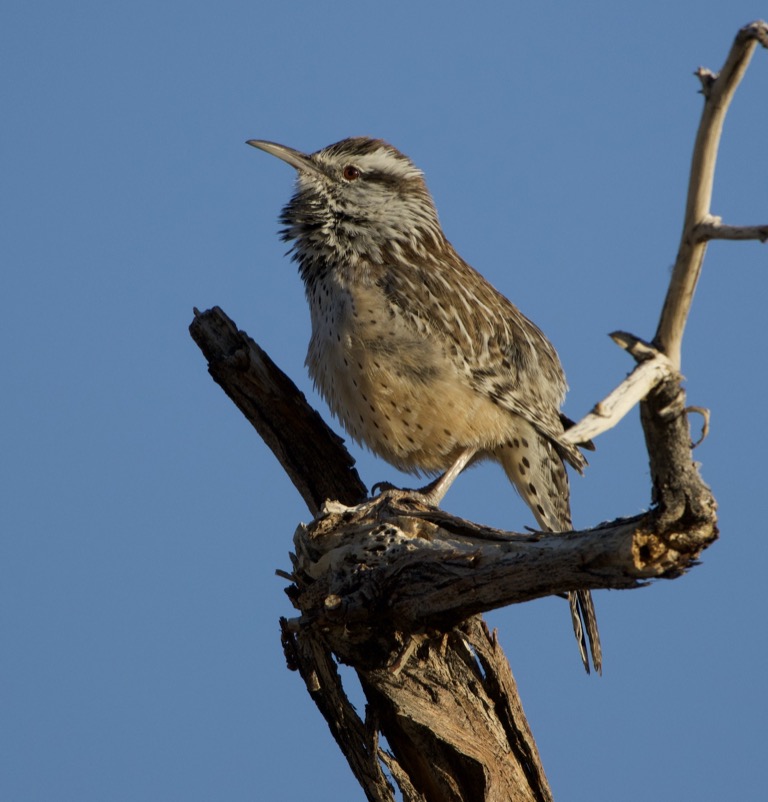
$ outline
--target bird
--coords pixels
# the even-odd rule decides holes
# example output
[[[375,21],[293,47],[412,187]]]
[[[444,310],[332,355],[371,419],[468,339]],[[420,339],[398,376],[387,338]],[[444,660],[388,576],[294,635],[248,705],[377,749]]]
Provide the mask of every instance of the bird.
[[[400,470],[438,477],[422,490],[423,499],[436,506],[464,467],[483,460],[498,461],[544,532],[571,532],[570,491],[565,462],[581,473],[587,462],[579,449],[562,437],[570,421],[560,412],[568,385],[556,350],[538,327],[457,253],[444,234],[422,171],[408,157],[382,139],[352,136],[309,154],[268,140],[247,140],[247,144],[274,156],[296,169],[295,193],[280,213],[281,233],[298,268],[310,309],[311,334],[305,363],[313,383],[350,436]],[[591,592],[568,592],[572,623],[584,668],[590,673],[589,646],[595,671],[602,674],[602,653]]]

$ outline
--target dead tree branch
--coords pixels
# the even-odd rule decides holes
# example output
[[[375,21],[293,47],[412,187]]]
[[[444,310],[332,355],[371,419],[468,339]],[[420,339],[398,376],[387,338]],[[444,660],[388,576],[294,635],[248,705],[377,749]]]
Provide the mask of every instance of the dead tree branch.
[[[768,48],[768,24],[763,21],[756,21],[742,28],[739,32],[723,67],[717,76],[701,68],[696,72],[701,81],[705,102],[693,152],[683,229],[676,261],[654,341],[676,369],[680,370],[682,338],[706,251],[707,240],[697,235],[697,227],[711,219],[711,202],[717,155],[724,122],[728,109],[758,44]]]
[[[354,467],[354,460],[343,445],[343,440],[326,425],[319,414],[308,405],[304,396],[293,383],[255,342],[237,327],[218,307],[201,314],[197,309],[189,332],[207,360],[209,373],[238,407],[273,452],[314,516],[328,498],[355,505],[367,497],[367,490]]]
[[[725,225],[710,210],[718,149],[726,113],[758,44],[768,48],[768,22],[757,21],[745,26],[739,31],[724,65],[719,75],[700,67],[696,73],[701,82],[705,102],[694,147],[684,221],[680,246],[654,340],[655,350],[649,345],[641,351],[631,351],[626,342],[641,342],[631,335],[612,336],[621,347],[627,348],[639,363],[633,372],[586,416],[567,432],[566,439],[575,444],[591,439],[615,426],[625,415],[655,387],[666,381],[673,381],[680,370],[682,338],[706,251],[707,242],[715,239],[768,241],[768,225],[740,227]]]
[[[630,589],[656,578],[676,578],[692,566],[714,537],[711,508],[706,521],[680,528],[660,528],[656,512],[602,525],[594,529],[566,535],[545,533],[513,534],[478,525],[412,501],[396,502],[384,496],[352,509],[329,503],[323,516],[297,531],[295,569],[304,590],[297,598],[299,610],[311,612],[296,620],[296,626],[320,626],[326,631],[338,628],[338,642],[333,650],[346,661],[358,658],[354,633],[362,626],[368,650],[372,637],[367,628],[382,628],[380,654],[390,654],[389,631],[415,633],[448,629],[473,615],[512,604],[578,589]]]
[[[768,45],[768,24],[758,21],[741,29],[720,74],[699,70],[705,103],[694,150],[682,240],[653,344],[620,332],[611,336],[639,362],[635,371],[568,434],[577,443],[609,429],[638,402],[651,469],[653,508],[642,515],[563,535],[499,532],[390,495],[364,501],[366,492],[341,441],[258,346],[218,309],[196,314],[190,330],[208,360],[210,373],[264,437],[301,494],[316,520],[296,530],[288,594],[299,615],[281,621],[283,644],[289,667],[298,671],[370,801],[394,800],[394,792],[384,771],[385,766],[407,802],[465,802],[469,800],[551,800],[551,793],[507,663],[495,639],[477,614],[500,606],[577,589],[630,588],[657,578],[674,578],[688,570],[717,535],[715,500],[693,461],[685,397],[679,377],[682,337],[709,239],[765,239],[768,226],[728,227],[710,213],[714,168],[725,113],[757,44]],[[360,718],[345,696],[334,657],[355,667],[368,701],[365,719]],[[379,744],[379,732],[387,738],[388,751]]]

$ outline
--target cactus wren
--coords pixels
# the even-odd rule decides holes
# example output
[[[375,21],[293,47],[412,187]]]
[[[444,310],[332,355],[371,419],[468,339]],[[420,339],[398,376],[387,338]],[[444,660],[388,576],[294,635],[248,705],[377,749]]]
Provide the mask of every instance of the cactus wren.
[[[283,240],[290,241],[310,305],[312,330],[306,363],[313,381],[349,434],[402,471],[443,474],[424,490],[428,500],[437,504],[461,470],[474,461],[489,459],[499,462],[543,529],[556,532],[572,530],[565,460],[580,472],[587,462],[577,448],[562,439],[565,418],[559,412],[567,386],[557,353],[539,329],[458,255],[443,233],[433,201],[420,170],[404,155],[382,140],[351,137],[309,155],[273,142],[251,140],[247,143],[288,162],[297,171],[296,192],[281,214]],[[584,665],[589,673],[588,638],[596,671],[601,672],[601,650],[591,593],[580,591],[569,593],[572,621]]]

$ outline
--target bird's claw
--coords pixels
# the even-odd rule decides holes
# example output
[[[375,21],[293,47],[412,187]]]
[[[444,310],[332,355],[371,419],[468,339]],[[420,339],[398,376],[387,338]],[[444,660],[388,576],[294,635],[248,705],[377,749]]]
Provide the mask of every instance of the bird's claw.
[[[438,506],[439,499],[434,499],[431,493],[432,485],[428,485],[423,488],[400,488],[388,482],[378,482],[371,487],[371,496],[372,500],[376,500],[384,498],[395,501],[411,501],[428,506]]]
[[[374,484],[371,488],[371,498],[389,491],[402,490],[389,482],[382,481]]]

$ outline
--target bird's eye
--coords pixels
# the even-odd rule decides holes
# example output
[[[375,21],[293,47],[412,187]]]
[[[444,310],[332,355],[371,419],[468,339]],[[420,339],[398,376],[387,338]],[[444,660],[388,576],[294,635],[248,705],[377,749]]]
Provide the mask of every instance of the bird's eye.
[[[342,174],[345,180],[350,181],[357,180],[360,176],[361,172],[356,166],[352,165],[346,165],[343,169]]]

